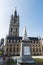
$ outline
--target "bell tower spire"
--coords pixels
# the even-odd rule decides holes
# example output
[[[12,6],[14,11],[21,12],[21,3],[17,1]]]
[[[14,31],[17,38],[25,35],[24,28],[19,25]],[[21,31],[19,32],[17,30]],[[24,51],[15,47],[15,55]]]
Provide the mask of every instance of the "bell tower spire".
[[[11,36],[18,37],[19,35],[19,16],[17,14],[17,10],[15,9],[14,15],[11,16],[10,26],[9,31],[9,36]]]
[[[15,7],[14,17],[17,17],[17,11]]]

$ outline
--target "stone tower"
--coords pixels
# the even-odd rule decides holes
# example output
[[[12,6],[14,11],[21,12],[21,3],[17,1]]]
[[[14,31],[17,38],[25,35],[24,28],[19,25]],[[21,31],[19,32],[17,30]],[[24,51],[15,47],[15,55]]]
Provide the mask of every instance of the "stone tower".
[[[10,23],[9,33],[9,36],[18,37],[19,35],[19,15],[17,15],[17,12],[15,8],[14,16],[12,13]]]

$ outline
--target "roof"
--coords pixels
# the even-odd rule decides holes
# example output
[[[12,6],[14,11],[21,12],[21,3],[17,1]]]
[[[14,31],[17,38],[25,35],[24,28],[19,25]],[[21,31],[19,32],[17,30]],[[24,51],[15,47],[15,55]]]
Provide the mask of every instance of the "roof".
[[[15,37],[7,36],[6,39],[10,41],[10,40],[14,40],[12,41],[17,40],[15,41],[20,40],[18,41],[22,40],[22,37]],[[38,41],[39,40],[38,37],[27,37],[32,41],[33,40],[34,41]]]
[[[17,37],[7,36],[6,39],[13,40],[22,40],[22,37]]]

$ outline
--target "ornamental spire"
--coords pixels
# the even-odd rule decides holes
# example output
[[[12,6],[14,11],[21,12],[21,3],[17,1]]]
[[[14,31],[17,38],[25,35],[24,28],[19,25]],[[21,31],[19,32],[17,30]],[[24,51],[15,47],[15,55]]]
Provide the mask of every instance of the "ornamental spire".
[[[27,39],[27,34],[26,27],[24,27],[23,34],[23,40]]]
[[[17,17],[17,11],[15,7],[14,17]]]

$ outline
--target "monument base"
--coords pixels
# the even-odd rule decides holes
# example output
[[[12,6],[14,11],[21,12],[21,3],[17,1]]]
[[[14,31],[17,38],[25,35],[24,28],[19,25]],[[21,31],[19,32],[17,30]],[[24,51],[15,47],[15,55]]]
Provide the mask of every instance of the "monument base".
[[[36,65],[35,62],[31,56],[28,57],[30,58],[26,57],[22,57],[17,60],[17,65]]]

